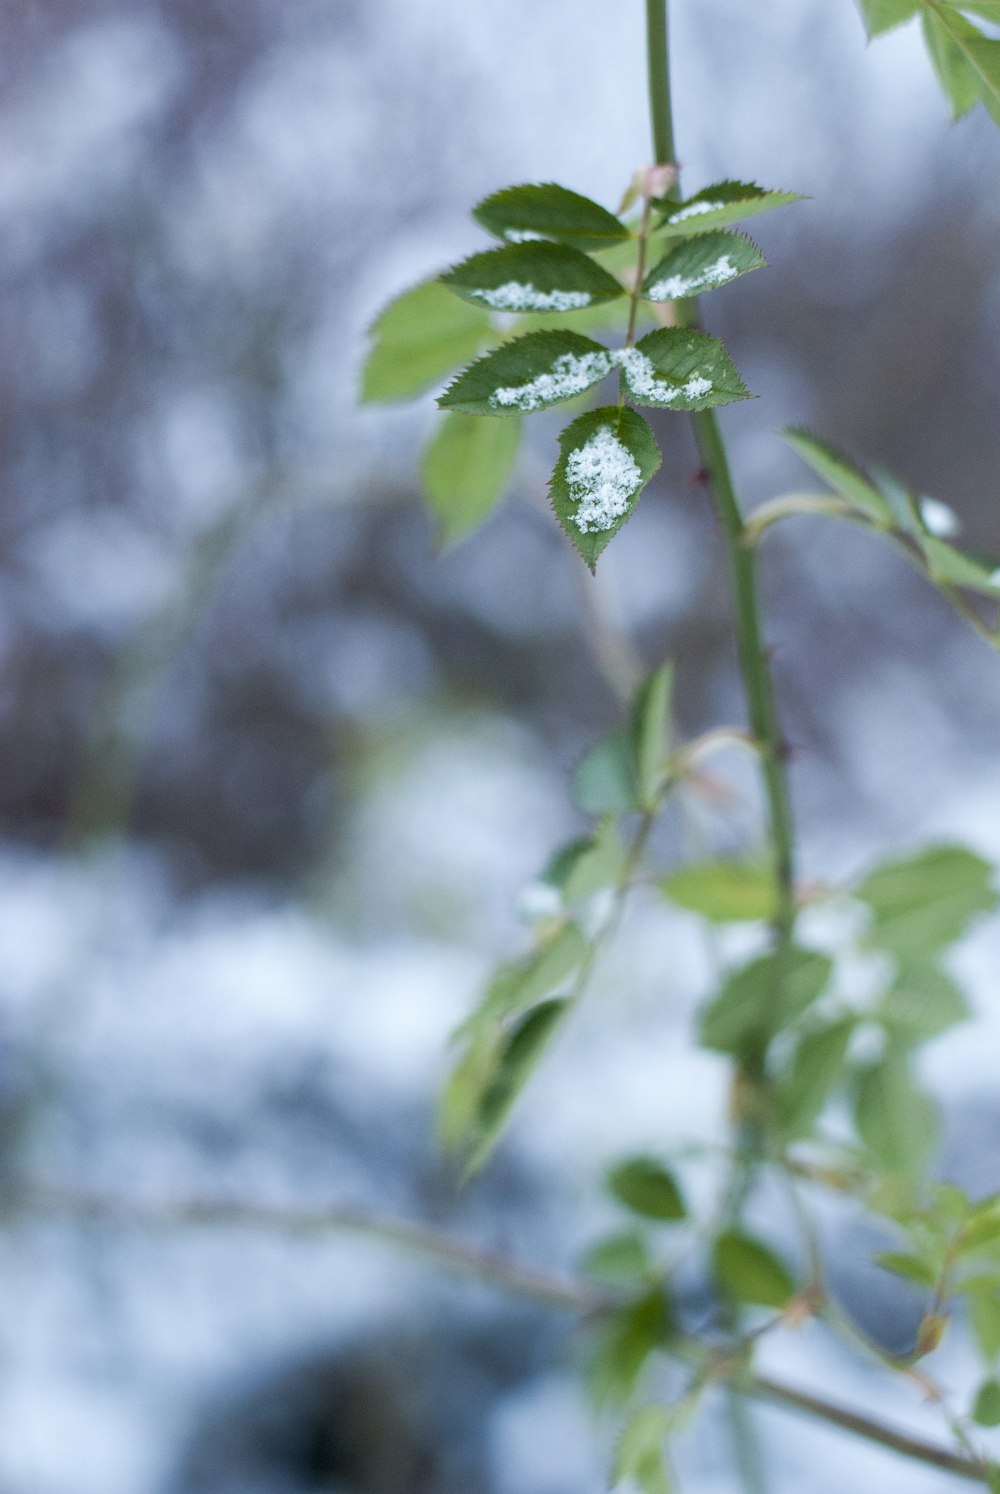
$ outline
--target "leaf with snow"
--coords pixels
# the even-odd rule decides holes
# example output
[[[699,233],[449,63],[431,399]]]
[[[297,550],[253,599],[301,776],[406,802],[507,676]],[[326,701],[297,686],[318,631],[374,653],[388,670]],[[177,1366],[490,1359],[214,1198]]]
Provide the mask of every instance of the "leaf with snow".
[[[502,495],[510,479],[520,447],[521,425],[519,420],[485,421],[464,414],[449,414],[443,418],[423,457],[422,476],[430,506],[438,520],[440,541],[445,546],[452,545],[484,521]]]
[[[695,235],[718,229],[777,207],[804,199],[801,194],[760,188],[757,184],[728,180],[705,188],[682,204],[668,203],[659,231],[677,235]]]
[[[648,274],[642,286],[642,296],[654,302],[671,301],[694,296],[723,285],[746,273],[766,265],[766,260],[754,244],[740,233],[718,231],[699,235],[675,245]]]
[[[553,330],[530,333],[501,345],[461,373],[439,398],[438,406],[473,415],[501,415],[535,411],[574,398],[602,380],[614,366],[615,356],[601,344],[574,332]]]
[[[413,398],[476,355],[488,338],[494,335],[487,310],[463,304],[435,281],[420,284],[396,298],[381,313],[371,328],[372,346],[363,369],[361,399],[366,403],[389,402]]]
[[[902,24],[913,17],[920,8],[919,0],[858,0],[869,36],[873,38]]]
[[[570,312],[625,296],[624,286],[587,255],[570,246],[546,242],[513,244],[472,256],[441,276],[442,282],[464,299],[499,312]]]
[[[536,239],[549,239],[585,250],[601,249],[631,237],[630,230],[616,217],[596,202],[554,183],[517,185],[503,189],[486,198],[473,209],[473,218],[495,236],[513,242]]]
[[[746,398],[748,393],[723,344],[703,333],[689,328],[667,328],[650,332],[632,348],[623,350],[618,356],[627,389],[636,402],[644,405],[681,410],[700,410]]]
[[[788,427],[783,432],[784,439],[809,467],[840,495],[874,522],[883,527],[892,527],[893,511],[885,496],[861,468],[835,447],[801,428]]]
[[[609,407],[585,413],[566,428],[560,436],[560,455],[549,487],[552,504],[560,524],[592,571],[601,552],[632,513],[643,488],[660,466],[660,453],[653,432],[643,418],[627,407]]]

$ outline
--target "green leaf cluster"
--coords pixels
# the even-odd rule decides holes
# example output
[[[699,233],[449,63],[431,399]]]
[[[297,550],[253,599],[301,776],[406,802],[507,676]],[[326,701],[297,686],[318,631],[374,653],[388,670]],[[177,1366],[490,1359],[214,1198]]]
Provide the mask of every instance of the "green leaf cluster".
[[[980,100],[996,123],[1000,125],[1000,41],[987,36],[967,18],[973,15],[995,22],[1000,21],[1000,7],[995,0],[858,0],[870,37],[879,36],[919,15],[925,43],[940,85],[957,120]]]

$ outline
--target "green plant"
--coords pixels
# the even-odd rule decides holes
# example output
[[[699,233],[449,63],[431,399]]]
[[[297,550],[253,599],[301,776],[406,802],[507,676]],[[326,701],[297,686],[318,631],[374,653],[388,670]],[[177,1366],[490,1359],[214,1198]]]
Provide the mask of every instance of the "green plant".
[[[748,728],[679,742],[671,725],[671,664],[662,664],[635,690],[626,721],[584,758],[573,781],[577,805],[595,821],[590,833],[559,850],[542,875],[546,903],[529,950],[497,971],[480,1004],[456,1034],[456,1058],[441,1106],[441,1138],[472,1173],[486,1162],[518,1097],[583,994],[637,880],[655,881],[666,901],[718,926],[756,924],[767,933],[755,958],[731,963],[700,1013],[699,1043],[732,1061],[732,1136],[725,1187],[708,1213],[689,1208],[665,1139],[662,1156],[623,1158],[606,1182],[622,1213],[622,1230],[592,1245],[577,1284],[551,1283],[552,1300],[578,1306],[593,1322],[592,1392],[623,1419],[613,1476],[658,1494],[672,1487],[667,1445],[713,1383],[730,1387],[737,1410],[746,1396],[769,1397],[921,1461],[1000,1489],[1000,1472],[976,1443],[976,1426],[1000,1425],[1000,1194],[974,1200],[932,1178],[936,1109],[914,1075],[916,1050],[967,1015],[964,997],[947,970],[948,949],[997,904],[989,866],[966,848],[943,845],[878,866],[853,887],[800,886],[784,743],[758,600],[756,549],[774,523],[802,514],[834,515],[883,534],[995,648],[1000,577],[996,564],[950,543],[951,512],[884,475],[872,476],[808,431],[788,430],[785,438],[828,491],[780,496],[743,517],[715,410],[748,394],[727,349],[701,326],[698,296],[765,266],[756,244],[734,225],[797,200],[796,194],[727,179],[683,197],[675,157],[670,99],[666,0],[647,0],[649,91],[655,161],[636,173],[616,214],[558,184],[522,184],[494,193],[474,209],[475,220],[499,242],[397,299],[376,322],[362,390],[369,401],[405,398],[451,378],[437,402],[445,413],[424,458],[424,481],[445,542],[458,540],[486,516],[510,480],[525,416],[560,403],[590,401],[611,375],[618,388],[606,403],[579,411],[561,434],[550,489],[553,511],[567,538],[592,571],[661,464],[657,440],[640,408],[689,413],[727,556]],[[946,1420],[952,1447],[922,1440],[757,1373],[753,1358],[760,1337],[815,1318],[889,1373],[909,1380]],[[666,803],[718,743],[741,744],[758,762],[768,820],[765,851],[753,859],[705,862],[665,874],[649,864],[649,836]],[[809,1201],[818,1188],[850,1194],[896,1234],[899,1244],[877,1262],[924,1294],[924,1313],[908,1353],[890,1354],[868,1340],[833,1299]],[[872,36],[919,16],[934,67],[957,116],[980,100],[1000,124],[1000,44],[969,17],[1000,21],[1000,0],[860,0]],[[701,1248],[716,1297],[714,1321],[694,1335],[672,1304],[668,1244],[683,1237]],[[925,1364],[956,1317],[968,1323],[982,1356],[982,1380],[963,1406],[954,1406]],[[746,1225],[747,1203],[764,1177],[788,1190],[800,1225],[802,1267],[791,1264]],[[804,906],[820,901],[852,910],[856,937],[834,952],[809,946],[798,930]],[[845,994],[840,968],[862,957],[874,975],[864,999]],[[669,1402],[658,1392],[657,1365],[683,1365],[687,1387]],[[761,1480],[744,1437],[744,1477],[751,1488]],[[524,1290],[523,1276],[494,1262],[494,1274]],[[834,1109],[850,1126],[830,1129]]]

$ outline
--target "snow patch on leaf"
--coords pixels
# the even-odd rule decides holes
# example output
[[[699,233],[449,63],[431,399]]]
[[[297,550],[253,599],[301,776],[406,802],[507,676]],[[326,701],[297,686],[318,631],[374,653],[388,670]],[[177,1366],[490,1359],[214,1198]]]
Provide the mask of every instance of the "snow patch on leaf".
[[[584,445],[571,452],[566,462],[566,479],[571,499],[578,505],[573,521],[582,532],[608,530],[627,512],[630,500],[643,481],[639,466],[627,448],[615,435],[609,424],[599,428]]]

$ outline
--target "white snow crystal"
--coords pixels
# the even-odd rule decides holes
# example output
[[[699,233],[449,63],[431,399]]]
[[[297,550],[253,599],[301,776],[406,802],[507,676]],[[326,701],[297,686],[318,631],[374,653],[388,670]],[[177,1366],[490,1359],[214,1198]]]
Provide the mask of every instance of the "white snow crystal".
[[[545,235],[534,230],[526,228],[523,229],[512,228],[505,230],[505,238],[510,242],[517,243],[533,241],[544,241]]]
[[[947,538],[956,535],[960,527],[958,517],[948,505],[934,498],[923,498],[919,505],[921,517],[929,533],[936,537]]]
[[[609,530],[628,509],[630,499],[641,484],[641,471],[628,449],[615,435],[610,424],[599,428],[583,446],[571,452],[566,463],[566,478],[571,500],[579,505],[572,519],[582,532]]]
[[[988,578],[990,584],[996,587],[1000,587],[1000,567],[991,572]]]
[[[556,358],[550,371],[520,385],[499,387],[490,396],[490,404],[496,407],[510,408],[530,412],[547,404],[572,397],[583,392],[609,372],[615,360],[610,352],[602,350],[580,354],[565,353]]]
[[[470,291],[472,295],[497,311],[517,312],[530,311],[568,311],[589,306],[591,299],[590,294],[584,291],[571,291],[555,290],[548,292],[540,291],[531,283],[510,281],[494,288],[477,288]]]
[[[728,255],[722,255],[713,263],[689,277],[673,275],[656,282],[650,289],[648,294],[650,299],[659,301],[673,300],[692,295],[705,288],[718,286],[735,277],[738,273]]]
[[[671,224],[679,223],[687,219],[724,208],[727,204],[720,201],[698,201],[690,203],[671,214],[667,221]]]
[[[711,379],[695,373],[682,385],[670,383],[658,374],[651,360],[635,348],[626,348],[618,354],[618,362],[624,367],[627,384],[632,393],[639,399],[646,398],[658,404],[667,404],[683,397],[695,399],[709,392],[712,387]]]

